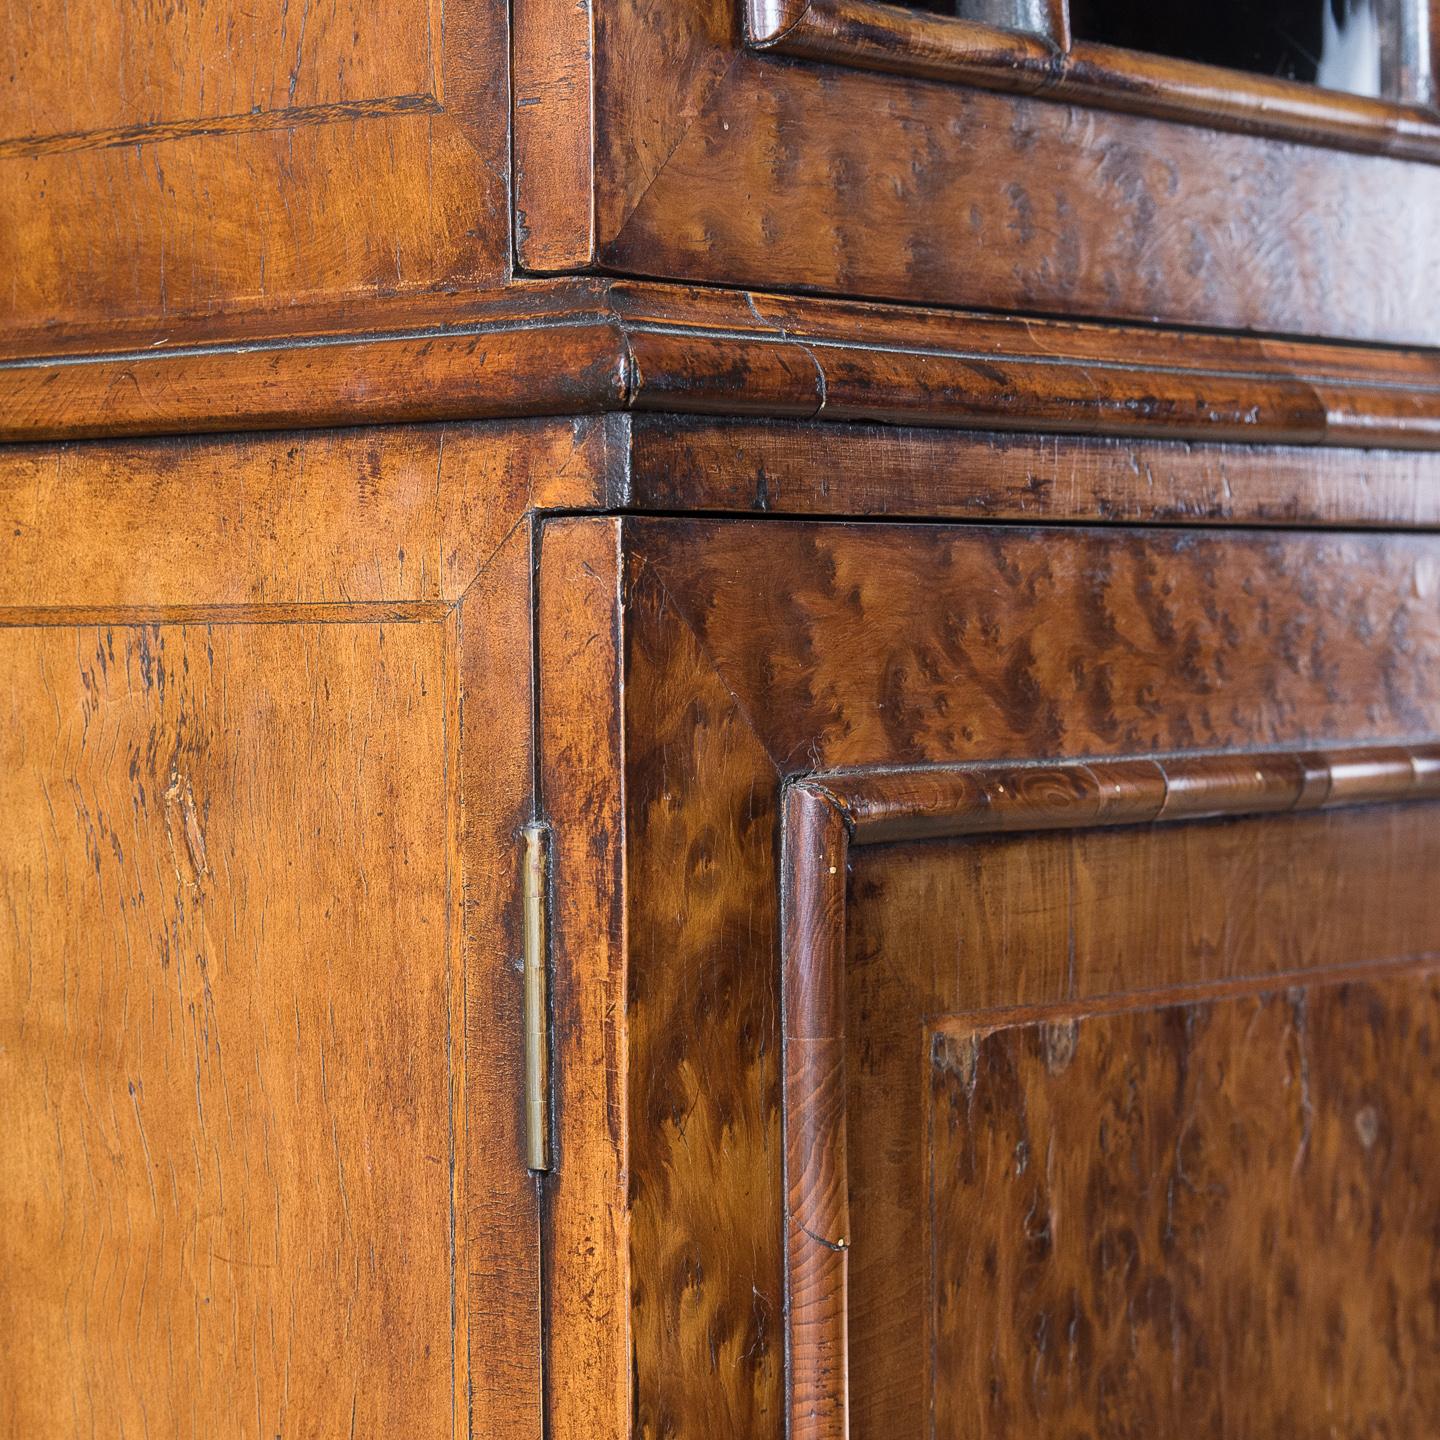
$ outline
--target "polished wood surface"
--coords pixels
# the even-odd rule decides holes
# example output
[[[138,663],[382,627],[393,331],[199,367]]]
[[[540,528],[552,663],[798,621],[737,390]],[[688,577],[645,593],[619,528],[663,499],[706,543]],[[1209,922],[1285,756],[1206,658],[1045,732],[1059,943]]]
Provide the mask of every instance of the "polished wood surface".
[[[1421,869],[1434,851],[1435,806],[1425,803],[1336,808],[1281,816],[1254,815],[1133,830],[1123,826],[903,842],[896,849],[862,846],[852,851],[846,920],[848,1011],[865,1020],[850,1031],[852,1154],[859,1158],[854,1183],[872,1197],[907,1194],[902,1179],[889,1191],[885,1167],[908,1165],[908,1150],[858,1143],[913,1103],[915,1044],[928,1016],[1058,1005],[1139,991],[1221,986],[1321,968],[1374,965],[1429,951],[1434,899],[1409,892],[1403,863],[1412,855]],[[888,1089],[895,1092],[893,1105],[869,1103]]]
[[[777,1325],[783,1309],[780,1017],[780,795],[785,776],[856,767],[1139,755],[1210,748],[1239,753],[1216,773],[1253,805],[1274,804],[1283,766],[1253,751],[1392,742],[1440,731],[1440,701],[1428,678],[1440,640],[1430,573],[1432,536],[898,525],[659,519],[625,521],[626,819],[631,1206],[630,1255],[636,1413],[645,1429],[704,1435],[715,1415],[750,1434],[783,1434],[786,1394]],[[1055,838],[1097,857],[1083,875],[1090,933],[1076,953],[1088,993],[1242,977],[1429,949],[1435,918],[1417,880],[1434,849],[1429,806],[1400,804],[1306,819],[1262,818],[1260,833],[1206,822],[1157,829],[1178,839],[1113,854],[1094,831]],[[851,929],[891,955],[913,934],[917,965],[968,946],[955,978],[977,986],[956,1008],[1063,999],[1074,862],[1026,834],[974,842],[925,841],[885,875],[901,891],[893,906],[850,901]],[[868,1312],[851,1305],[851,1353],[898,1372],[897,1354],[859,1330]],[[851,1189],[896,1143],[865,1135],[847,1149]],[[975,873],[950,847],[970,843],[1014,855],[1011,871]],[[856,1036],[877,1035],[886,1013],[881,997],[846,1002]],[[1190,770],[1171,763],[1175,806],[1184,803]],[[1407,758],[1376,756],[1397,778],[1417,773]],[[1049,916],[1032,942],[1020,918]]]
[[[294,619],[325,618],[356,610],[378,619],[441,614],[461,598],[532,505],[580,505],[594,500],[605,470],[599,422],[537,422],[501,427],[374,428],[219,439],[85,443],[61,447],[0,447],[0,513],[7,563],[0,570],[0,625],[40,621],[169,618],[250,620],[258,610]]]
[[[457,852],[458,895],[453,877],[447,899],[457,966],[464,978],[463,1086],[465,1169],[456,1175],[469,1347],[454,1369],[456,1433],[544,1440],[541,1195],[523,1166],[528,1142],[524,1109],[523,980],[515,961],[522,951],[521,829],[536,817],[534,734],[525,720],[535,705],[533,648],[524,642],[533,606],[534,525],[523,518],[509,529],[462,597],[456,613],[455,687],[457,751],[452,772],[460,801],[447,839]]]
[[[0,1430],[16,1436],[112,1433],[269,1435],[291,1430],[422,1435],[540,1433],[539,1197],[524,1168],[518,978],[507,957],[517,918],[513,832],[534,804],[528,714],[530,581],[528,508],[538,495],[570,502],[584,434],[560,424],[298,435],[172,445],[143,442],[0,453],[7,556],[0,625],[7,698],[0,884],[7,924],[0,995],[6,1124],[0,1139],[6,1348],[0,1364]]]
[[[0,1202],[0,1433],[475,1436],[475,1440],[778,1440],[794,1429],[870,1436],[1178,1433],[1185,1423],[1423,1435],[1440,1427],[1433,1390],[1406,1372],[1433,1340],[1417,1302],[1433,1274],[1423,1122],[1429,994],[1440,688],[1440,168],[1423,84],[1380,104],[1072,42],[1063,0],[920,18],[869,0],[335,0],[182,6],[42,0],[0,22],[0,751]],[[1187,1193],[1185,1236],[1155,1234],[1155,1196],[1089,1133],[1045,1131],[1046,1105],[1088,1119],[1135,1080],[1150,1149],[1232,1187],[1244,1135],[1260,1136],[1253,1183],[1275,1224]],[[1300,1070],[1314,1100],[1369,1085],[1321,1118],[1297,1170],[1292,990],[1308,997],[1338,1058]],[[998,1173],[1019,1138],[1058,1156],[1046,1255],[1014,1248],[1016,1214],[1045,1167]],[[1035,1286],[972,1312],[970,1231],[987,1222]],[[1070,1220],[1080,1202],[1134,1231],[1135,1270],[1099,1274]],[[1292,1371],[1268,1388],[1226,1340],[1247,1321]],[[969,1060],[990,1046],[986,1116],[959,1115]],[[1176,1420],[1175,1354],[1218,1393]],[[1306,1277],[1260,1259],[1272,1235],[1280,1258],[1324,1248]],[[549,866],[526,896],[524,844],[539,834]],[[987,1191],[963,1162],[997,1156]]]
[[[1401,744],[1356,749],[1203,753],[1057,762],[994,763],[954,769],[943,767],[876,769],[832,779],[822,774],[804,780],[815,800],[833,806],[838,822],[854,843],[869,844],[919,839],[1214,818],[1234,814],[1285,814],[1332,807],[1440,798],[1440,744]]]
[[[936,82],[927,77],[837,67],[833,45],[811,59],[748,50],[740,0],[689,0],[668,7],[661,26],[649,4],[614,0],[597,8],[598,60],[590,75],[595,131],[565,124],[570,98],[561,96],[548,141],[586,157],[554,162],[556,172],[594,174],[596,229],[592,263],[631,274],[1038,314],[1082,315],[1410,343],[1435,343],[1436,259],[1431,245],[1440,178],[1432,164],[1217,130],[1215,124],[1270,123],[1279,95],[1260,94],[1243,106],[1244,76],[1223,88],[1174,64],[1165,71],[1196,125]],[[1355,115],[1330,125],[1330,141],[1409,145],[1434,123],[1354,102]],[[1091,53],[1075,79],[1081,101],[1125,89],[1130,104],[1155,106],[1153,75]],[[1293,133],[1321,134],[1337,109],[1285,95]],[[903,11],[866,6],[873,30],[917,28]],[[563,193],[551,203],[563,236],[574,232]],[[545,211],[532,200],[525,212],[533,236]],[[543,97],[522,123],[545,128]],[[562,0],[541,0],[564,25]],[[907,64],[902,45],[889,68]]]
[[[102,347],[115,320],[224,316],[234,339],[245,335],[247,317],[321,299],[345,306],[359,327],[371,300],[393,294],[421,295],[499,283],[509,274],[505,9],[483,0],[441,6],[422,0],[383,5],[363,0],[295,7],[284,3],[114,7],[46,1],[7,9],[0,47],[0,249],[10,279],[0,300],[0,328],[40,340],[56,326],[75,327]]]
[[[974,433],[905,426],[637,416],[627,421],[623,496],[637,510],[668,512],[693,508],[744,515],[843,517],[851,515],[1005,521],[1335,526],[1352,528],[1433,527],[1440,523],[1440,459],[1434,452],[1196,443],[988,432]]]
[[[1032,953],[1060,957],[1066,990],[1138,988],[1263,969],[1273,953],[1266,932],[1282,931],[1286,962],[1334,966],[1406,957],[1430,948],[1440,915],[1412,883],[1425,872],[1435,807],[1424,807],[1420,826],[1390,816],[1378,873],[1335,884],[1322,847],[1334,831],[1303,837],[1310,854],[1297,864],[1297,835],[1283,827],[1274,841],[1252,826],[1240,850],[1252,884],[1236,884],[1234,835],[1181,850],[1140,828],[1105,886],[1090,890],[1075,879],[1081,862],[1072,848],[1067,871],[1038,885],[1028,870],[1037,832],[1122,827],[1440,798],[1440,744],[1327,752],[1192,755],[1013,766],[854,770],[810,777],[788,787],[784,813],[783,995],[790,1434],[812,1440],[856,1434],[923,1434],[931,1415],[974,1414],[973,1395],[990,1395],[1003,1434],[1015,1375],[967,1388],[938,1359],[946,1322],[938,1320],[930,1348],[914,1341],[915,1309],[942,1305],[939,1279],[951,1260],[922,1245],[924,1164],[935,1157],[912,1077],[935,1013],[960,1008],[977,972],[994,976],[1004,1003],[1017,1004],[1031,967],[1011,954],[1039,910],[1052,924]],[[998,885],[994,869],[978,886],[969,864],[928,872],[919,893],[902,867],[898,888],[872,873],[863,882],[869,914],[861,946],[849,948],[846,910],[851,846],[996,834],[1025,834],[1012,889]],[[1270,1403],[1261,1377],[1249,1373],[1231,1408]],[[979,901],[998,921],[948,929]],[[1091,934],[1123,914],[1130,945]],[[1300,875],[1318,877],[1321,888],[1296,896]],[[1166,872],[1164,862],[1189,861],[1204,849],[1205,862]],[[1365,892],[1383,897],[1381,919]],[[970,1253],[958,1230],[945,1238]],[[1116,905],[1119,886],[1138,892]],[[970,1356],[986,1355],[970,1334]],[[1142,872],[1127,884],[1122,866]],[[1397,827],[1414,838],[1397,846]],[[894,906],[896,888],[912,903]]]
[[[959,82],[1022,95],[1038,94],[1057,100],[1306,143],[1433,161],[1440,156],[1440,119],[1429,105],[1345,93],[1255,73],[1238,73],[1211,65],[1066,38],[868,0],[807,0],[794,4],[748,0],[751,41],[758,47],[801,58],[906,76]]]
[[[525,0],[511,8],[512,36],[513,233],[516,257],[528,272],[545,273],[585,267],[593,253],[595,228],[593,159],[595,118],[591,99],[594,87],[596,6],[558,6],[543,0]],[[567,145],[553,143],[557,130],[569,138]]]
[[[788,786],[783,809],[782,896],[786,1311],[789,1435],[798,1440],[849,1435],[849,1263],[852,1240],[846,1113],[845,909],[850,836],[844,806],[817,784]]]
[[[1435,343],[1433,232],[1440,179],[1433,165],[1301,148],[1247,136],[1227,137],[1122,115],[1075,117],[1069,107],[918,83],[898,87],[886,77],[853,71],[838,85],[824,66],[779,68],[758,58],[740,60],[602,254],[608,265],[713,283],[768,284],[890,299],[1419,343]],[[1385,285],[1326,289],[1315,277],[1383,272]],[[1304,212],[1278,214],[1273,199],[1280,172],[1285,187],[1305,197]]]
[[[774,16],[747,37],[743,0],[684,0],[660,12],[637,0],[611,0],[580,10],[559,0],[528,0],[514,9],[485,0],[444,7],[408,0],[396,16],[357,0],[311,10],[212,8],[199,18],[149,5],[130,18],[51,2],[16,14],[5,35],[13,63],[0,96],[0,184],[7,201],[0,245],[13,277],[0,319],[29,352],[112,350],[119,333],[188,346],[206,332],[243,347],[265,332],[298,343],[321,313],[357,340],[429,312],[462,327],[478,298],[509,295],[520,310],[538,274],[607,271],[655,279],[984,309],[1407,344],[1436,344],[1435,168],[1433,118],[1426,112],[1077,43],[1057,71],[1055,42],[857,0],[825,0]],[[340,387],[337,375],[315,395],[315,422],[455,417],[454,412],[374,413],[366,386]],[[976,82],[1051,86],[1055,97],[986,93]],[[157,428],[168,419],[168,397],[154,396],[133,428]],[[131,407],[130,380],[117,368],[101,394]],[[180,410],[204,366],[168,381]],[[316,356],[293,356],[301,392],[316,381]],[[412,391],[443,385],[444,355]],[[255,424],[305,423],[281,407]],[[785,59],[753,49],[752,41],[791,47]],[[384,349],[366,352],[366,368],[386,369]]]
[[[778,994],[771,981],[778,961],[778,809],[781,774],[657,571],[629,535],[627,543],[625,591],[626,879],[624,910],[629,965],[626,1018],[629,1047],[630,1223],[635,1427],[640,1433],[777,1435],[783,1433],[785,1371]]]
[[[618,778],[623,756],[618,526],[608,519],[580,518],[549,523],[540,542],[537,606],[539,729],[538,800],[553,831],[550,853],[553,881],[551,1026],[556,1085],[552,1172],[545,1182],[543,1307],[552,1378],[546,1393],[546,1434],[560,1440],[625,1440],[636,1401],[632,1368],[630,1162],[632,1136],[628,1106],[627,947],[624,922],[625,831]]]
[[[1091,1016],[1064,1012],[995,1030],[948,1023],[934,1033],[930,1115],[935,1406],[932,1434],[988,1436],[1072,1430],[1184,1435],[1408,1433],[1428,1430],[1440,1404],[1431,1357],[1440,1338],[1436,1308],[1435,1088],[1440,1079],[1433,1043],[1440,986],[1434,969],[1338,984],[1318,983]]]
[[[734,693],[767,751],[787,773],[862,765],[1151,753],[1186,748],[1249,748],[1409,738],[1433,732],[1440,682],[1427,661],[1440,641],[1440,611],[1432,578],[1440,551],[1430,535],[950,526],[658,520],[632,522],[646,559]]]
[[[3,1021],[4,1161],[4,1427],[10,1435],[280,1433],[296,1423],[326,1432],[449,1434],[458,1288],[451,1175],[457,1162],[450,1031],[460,983],[446,939],[447,851],[417,844],[446,830],[445,632],[440,626],[206,625],[4,629],[6,825],[0,877],[14,929],[7,951]]]
[[[341,692],[327,650],[309,671],[268,658],[298,716],[341,714],[358,746],[392,630],[419,645],[405,701],[448,738],[406,795],[439,785],[436,818],[385,809],[384,854],[423,847],[444,915],[464,915],[442,946],[451,1050],[426,1073],[456,1138],[454,1373],[416,1384],[420,1433],[468,1413],[477,1434],[710,1433],[781,1434],[786,1414],[779,832],[784,779],[818,770],[1091,757],[1067,770],[1023,769],[1017,794],[1060,800],[1087,823],[1117,811],[1106,787],[1119,781],[1128,818],[1212,811],[1221,792],[1254,811],[1358,793],[1387,802],[1435,767],[1407,741],[1437,730],[1436,540],[1423,532],[978,526],[567,514],[632,502],[652,420],[594,419],[14,447],[2,459],[14,565],[2,583],[16,674],[39,665],[33,637],[150,636],[153,627],[227,636],[249,659],[235,714],[268,684],[256,667],[298,634],[376,647]],[[985,859],[945,840],[913,842],[904,866],[851,873],[844,956],[963,953],[969,956],[940,1013],[1379,962],[1429,948],[1428,900],[1407,866],[1429,869],[1428,807],[1386,803],[1351,815],[1168,827],[1195,838],[1115,850],[1092,829],[1042,844],[1026,832],[984,839]],[[903,1227],[876,1230],[888,1185],[915,1191],[906,1150],[859,1124],[845,1166],[854,1251],[849,1368],[859,1425],[875,1404],[897,1424],[927,1383],[887,1341],[874,1276],[905,1284]],[[523,1169],[518,830],[539,813],[553,828],[555,1171],[538,1184]],[[884,988],[846,996],[873,1060],[915,1013]],[[901,770],[883,807],[850,815],[889,843],[917,832],[886,816],[933,771]],[[303,732],[288,730],[244,770],[265,790]],[[312,1243],[342,1243],[340,1221],[315,1221]],[[848,1097],[846,1117],[898,1113]],[[1340,764],[1336,748],[1369,743],[1376,753]],[[91,946],[115,939],[98,910]],[[32,700],[17,737],[41,725]],[[206,756],[233,743],[216,725]],[[795,426],[754,442],[789,445]],[[166,1144],[188,1139],[178,1112]],[[232,926],[252,911],[231,897]],[[26,775],[33,739],[11,768]]]
[[[235,347],[202,328],[202,343],[144,329],[127,332],[122,351],[49,355],[24,345],[0,364],[0,439],[17,440],[306,425],[451,420],[627,410],[1010,430],[1044,427],[1070,433],[1233,442],[1434,449],[1440,432],[1440,360],[1435,353],[1083,324],[624,282],[554,281],[472,300],[463,322],[452,305],[410,308],[408,323],[375,335],[356,337],[323,312],[312,314],[303,346],[276,335]]]

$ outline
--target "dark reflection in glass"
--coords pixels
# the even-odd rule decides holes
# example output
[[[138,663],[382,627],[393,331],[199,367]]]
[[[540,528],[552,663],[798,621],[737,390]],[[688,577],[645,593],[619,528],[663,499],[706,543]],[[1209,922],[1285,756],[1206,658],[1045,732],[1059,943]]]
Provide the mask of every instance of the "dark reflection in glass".
[[[1153,0],[1071,0],[1071,31],[1078,38],[1371,96],[1382,95],[1381,22],[1388,0],[1212,0],[1208,4],[1157,3]]]
[[[904,8],[959,17],[968,20],[1015,29],[1044,30],[1043,0],[902,0]]]
[[[1012,30],[1048,34],[1053,23],[1048,0],[900,0],[906,9],[957,17],[965,20]]]

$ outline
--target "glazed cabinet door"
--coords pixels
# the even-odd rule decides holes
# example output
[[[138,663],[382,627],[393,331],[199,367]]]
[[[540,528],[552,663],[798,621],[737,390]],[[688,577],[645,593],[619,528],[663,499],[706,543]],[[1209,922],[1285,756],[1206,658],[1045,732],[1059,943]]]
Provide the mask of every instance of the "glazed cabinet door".
[[[621,833],[613,956],[575,992],[598,1054],[603,1015],[624,1012],[623,1168],[587,1191],[561,1167],[558,1220],[623,1214],[625,1270],[604,1278],[625,1333],[590,1365],[647,1434],[966,1440],[975,1437],[1424,1434],[1440,1423],[1435,1295],[1440,1292],[1440,894],[1440,540],[1429,534],[652,519],[555,523],[542,542],[542,688],[574,686],[573,658],[602,644],[595,628],[553,615],[571,645],[547,682],[544,591],[588,570],[623,604],[607,650],[625,700],[585,754],[615,757],[624,805],[605,825],[575,799],[576,740],[557,734],[544,798],[588,856]],[[581,1414],[560,1398],[556,1433],[579,1436]]]

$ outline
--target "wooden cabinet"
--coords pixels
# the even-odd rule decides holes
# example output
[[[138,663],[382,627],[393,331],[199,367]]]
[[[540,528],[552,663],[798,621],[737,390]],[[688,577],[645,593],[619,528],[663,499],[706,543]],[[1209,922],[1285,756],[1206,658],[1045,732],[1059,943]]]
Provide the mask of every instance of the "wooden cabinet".
[[[0,20],[0,259],[0,1057],[0,1436],[628,1440],[1429,1435],[1438,1425],[1440,1028],[1440,142],[1430,8],[1420,0],[1332,4],[1315,72],[1223,70],[1105,3],[714,0],[80,8],[71,0]],[[1341,90],[1314,85],[1343,30],[1363,49]]]

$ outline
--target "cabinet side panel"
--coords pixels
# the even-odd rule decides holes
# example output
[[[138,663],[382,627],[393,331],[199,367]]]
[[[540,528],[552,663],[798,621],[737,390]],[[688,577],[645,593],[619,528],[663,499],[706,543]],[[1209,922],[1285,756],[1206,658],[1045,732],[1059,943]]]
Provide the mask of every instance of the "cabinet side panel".
[[[451,1050],[446,698],[451,660],[446,626],[357,624],[92,627],[0,630],[6,721],[0,732],[0,903],[6,916],[0,1003],[0,1091],[8,1097],[3,1138],[0,1326],[11,1339],[0,1373],[8,1435],[272,1435],[284,1433],[450,1435],[454,1368]]]
[[[604,440],[599,423],[535,421],[500,424],[392,426],[241,436],[0,446],[0,624],[71,611],[106,618],[125,611],[311,615],[362,605],[435,613],[460,599],[529,506],[593,504],[604,470]]]
[[[7,264],[0,323],[7,332],[34,337],[61,328],[105,344],[113,321],[150,321],[161,338],[176,321],[231,316],[231,334],[245,335],[245,317],[310,303],[363,310],[368,299],[498,283],[509,273],[507,41],[506,7],[491,0],[337,1],[300,7],[271,0],[259,6],[72,5],[51,1],[13,9],[0,52],[0,254]]]

